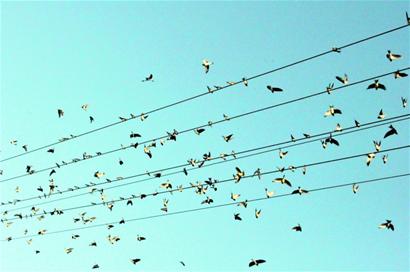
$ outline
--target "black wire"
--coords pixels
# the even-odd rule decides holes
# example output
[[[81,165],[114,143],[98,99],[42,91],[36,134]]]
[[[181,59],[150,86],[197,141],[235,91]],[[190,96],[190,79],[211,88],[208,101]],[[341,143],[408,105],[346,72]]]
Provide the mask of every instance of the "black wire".
[[[326,90],[283,102],[266,107],[258,109],[248,112],[233,116],[226,119],[225,118],[214,122],[211,124],[213,125],[250,115],[271,109],[289,104],[303,100],[320,95],[324,94],[329,92]],[[69,165],[99,157],[122,150],[134,147],[132,143],[128,146],[123,147],[104,152],[99,155],[92,156],[87,158],[80,159],[76,161],[71,161],[61,165],[60,168]],[[345,88],[349,87],[366,82],[367,81],[373,80],[393,74],[399,70],[394,70],[396,71],[386,73],[361,80],[345,85],[340,86],[332,89],[332,91],[336,91]],[[0,180],[0,183],[7,181],[18,179],[27,176],[31,176],[35,174],[39,173],[53,169],[56,169],[56,166],[52,166],[38,170],[31,174],[27,173],[17,176],[11,177],[6,179]],[[209,123],[203,125],[191,128],[178,132],[178,135],[192,131],[199,128],[204,128],[209,126]],[[138,144],[140,145],[153,142],[162,139],[169,138],[168,134],[160,137],[144,141]],[[398,71],[407,71],[410,67],[404,68]]]
[[[292,169],[274,170],[261,173],[260,176],[262,176],[281,172],[290,171],[294,171],[301,168],[315,166],[330,163],[353,159],[367,155],[369,152],[364,153],[328,160],[322,161],[296,166]],[[111,203],[121,202],[124,201],[141,198],[141,194],[137,196],[133,196],[126,198],[120,198],[116,200],[99,202],[100,203],[88,204],[63,209],[59,210],[63,212],[79,209],[94,207]],[[172,193],[177,191],[191,189],[199,187],[195,185],[179,188],[146,194],[144,194],[146,197],[151,196],[155,196],[161,194]],[[410,145],[387,149],[375,153],[383,153],[387,152],[394,151],[410,147]],[[235,177],[219,181],[215,180],[215,185],[232,181],[236,181]],[[2,219],[3,222],[16,220],[18,219],[23,219],[15,215],[15,217],[6,219]],[[35,217],[35,215],[29,216],[24,215],[23,218],[27,219]],[[253,177],[256,175],[248,175],[241,178],[244,179]],[[44,211],[41,215],[51,214],[51,212]]]
[[[410,113],[402,115],[380,120],[362,124],[359,128],[354,126],[343,129],[343,132],[337,132],[336,136],[333,133],[333,137],[337,137],[348,134],[366,130],[385,125],[386,122],[393,123],[410,119]],[[308,138],[304,137],[292,140],[286,141],[245,150],[235,153],[235,156],[272,147],[290,143],[294,143],[290,145],[282,147],[281,148],[287,148],[314,142],[321,139],[315,139],[318,137],[327,135],[335,131],[328,131],[313,135]],[[77,189],[67,189],[64,191],[54,192],[46,196],[59,195],[69,192],[115,182],[146,175],[146,173],[141,173],[117,179],[103,182],[76,188]],[[210,166],[235,160],[255,156],[274,151],[281,149],[280,148],[276,148],[260,152],[227,160],[224,160],[220,157],[215,157],[208,160],[209,161],[220,159],[223,161],[203,165],[201,168],[195,168],[185,169],[188,171],[204,168]],[[66,197],[52,200],[12,209],[6,210],[9,212],[40,205],[52,203],[85,195],[90,194],[89,192],[83,193]],[[98,190],[102,189],[106,191],[112,189],[154,179],[157,177],[150,177],[140,180],[138,180],[127,183],[99,189]],[[14,203],[19,203],[39,198],[45,198],[44,194],[24,199],[2,203],[0,206],[10,205]],[[187,164],[183,164],[152,171],[150,173],[159,173],[165,171],[179,168],[190,165],[188,162]],[[169,176],[181,173],[181,170],[161,175],[161,177]],[[225,156],[228,157],[233,157],[232,153]],[[304,141],[300,143],[295,143],[302,141],[303,139]],[[203,161],[199,161],[200,164]]]
[[[63,141],[59,141],[36,148],[23,153],[18,154],[1,160],[0,161],[1,162],[7,161],[12,159],[32,153],[43,149],[63,143],[68,141],[74,139],[96,132],[128,121],[142,116],[148,114],[163,110],[170,107],[210,94],[210,92],[205,92],[164,106],[154,109],[145,113],[141,114],[128,118],[124,121],[118,121],[95,129],[84,132],[67,139]],[[328,50],[326,51],[303,59],[283,66],[278,68],[273,69],[266,72],[261,73],[251,77],[247,78],[248,81],[288,68],[308,61],[328,54],[334,52],[333,50]],[[401,29],[410,26],[407,24],[402,26],[401,26],[370,36],[354,42],[338,47],[338,49],[346,48],[387,34]],[[244,81],[240,81],[228,84],[215,89],[213,92],[216,92],[230,87],[241,83]]]
[[[135,218],[125,220],[125,222],[132,222],[145,220],[168,216],[188,213],[218,208],[235,205],[238,205],[238,202],[231,202],[212,206],[202,207],[198,208],[167,213]],[[373,183],[386,180],[395,179],[403,177],[410,176],[410,173],[405,173],[403,174],[393,175],[384,177],[353,182],[334,185],[325,187],[321,187],[307,190],[310,193],[320,191],[329,190],[344,187],[368,183]],[[49,232],[44,233],[46,234],[40,235],[36,234],[23,236],[12,238],[14,240],[24,239],[53,234],[76,231],[93,228],[101,227],[109,225],[116,225],[120,222],[116,221],[114,222],[104,223],[100,224],[60,230]],[[297,194],[287,193],[285,194],[275,195],[269,198],[265,197],[260,198],[256,198],[247,200],[247,203],[257,202],[266,200],[270,200],[283,197],[294,196],[298,196]],[[0,240],[2,242],[8,241],[6,237],[6,239]]]

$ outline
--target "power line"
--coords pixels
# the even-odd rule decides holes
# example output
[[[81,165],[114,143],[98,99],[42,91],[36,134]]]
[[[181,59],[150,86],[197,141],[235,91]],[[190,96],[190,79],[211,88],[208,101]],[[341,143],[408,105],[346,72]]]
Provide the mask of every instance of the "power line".
[[[210,209],[214,209],[229,206],[238,205],[238,202],[230,202],[226,203],[217,205],[184,210],[162,214],[158,214],[149,216],[133,218],[131,219],[125,220],[125,222],[133,222],[147,220],[162,217],[168,216],[188,213],[201,211]],[[402,177],[410,176],[410,173],[403,173],[405,174],[392,175],[379,178],[365,180],[339,184],[330,186],[314,188],[307,190],[311,193],[321,191],[330,190],[343,187],[351,186],[354,184],[376,183],[381,181],[394,179],[395,180]],[[116,225],[120,223],[116,220],[115,222],[111,222],[74,228],[58,230],[57,231],[47,232],[45,234],[41,235],[36,234],[16,237],[11,239],[14,240],[25,239],[40,236],[63,233],[68,232],[76,231],[93,228],[102,227],[109,225]],[[275,195],[269,198],[264,197],[262,198],[256,198],[247,200],[247,203],[260,202],[258,201],[270,200],[283,197],[296,196],[297,194],[287,193],[285,194]],[[8,241],[7,237],[6,239],[0,240],[2,242]]]
[[[222,161],[203,165],[202,167],[193,167],[185,170],[188,172],[193,170],[207,167],[236,160],[259,155],[278,150],[282,148],[287,148],[306,144],[326,138],[317,138],[334,132],[333,137],[338,137],[344,135],[366,130],[385,125],[387,122],[390,124],[407,120],[410,118],[410,114],[402,115],[384,119],[362,124],[359,128],[354,126],[343,129],[343,132],[337,132],[331,131],[323,132],[313,135],[308,138],[304,137],[254,148],[241,151],[235,153],[235,157],[231,154],[227,154],[224,158],[216,157],[210,159],[207,161],[214,161],[212,160],[222,159]],[[128,179],[147,175],[146,172],[116,179],[94,184],[90,184],[74,189],[70,188],[63,191],[54,192],[48,195],[44,194],[23,199],[16,200],[3,203],[0,206],[15,204],[31,200],[53,196],[88,188],[93,188],[93,187],[105,184],[110,184]],[[89,192],[87,192],[34,204],[7,210],[9,212],[40,205],[52,203],[85,195],[90,194]],[[143,179],[99,189],[98,190],[102,189],[106,191],[112,189],[158,178],[156,177],[150,177]],[[190,165],[190,163],[186,163],[156,170],[150,173],[160,173],[164,171],[181,168]],[[283,144],[293,143],[292,144],[278,148],[271,149],[248,155],[237,157],[239,155],[272,147],[283,145]],[[161,174],[161,177],[164,177],[182,173],[182,170],[177,171],[165,174]],[[234,157],[231,159],[223,160],[228,157]],[[201,163],[205,161],[203,160],[197,163]]]
[[[150,114],[187,102],[209,94],[215,92],[234,86],[243,82],[242,80],[216,88],[216,89],[211,92],[206,92],[174,102],[146,112],[138,115],[133,115],[129,118],[125,119],[125,121],[119,121],[108,124],[101,127],[90,130],[79,134],[67,139],[63,141],[59,141],[44,145],[26,152],[11,156],[1,160],[0,161],[1,162],[7,161],[19,157],[53,146],[75,139],[79,138],[86,135],[91,134],[104,129],[121,124],[134,119],[139,118],[142,116]],[[332,49],[323,52],[277,68],[246,78],[247,82],[248,81],[273,73],[320,57],[336,51]],[[339,50],[353,46],[357,44],[365,42],[378,37],[383,36],[407,27],[410,25],[407,24],[373,35],[367,37],[344,45],[337,48]]]
[[[137,195],[125,198],[120,198],[115,200],[109,201],[103,201],[98,203],[86,204],[84,205],[71,207],[59,210],[63,212],[80,209],[94,207],[102,205],[111,204],[140,198],[144,194],[144,198],[150,196],[156,196],[160,194],[164,194],[187,190],[191,189],[198,188],[198,185],[192,185],[190,186],[167,190],[164,191]],[[294,167],[291,169],[287,168],[279,170],[273,170],[261,173],[260,176],[262,176],[277,173],[282,173],[288,171],[294,171],[301,168],[315,166],[347,160],[365,156],[372,152],[364,153],[353,155],[322,161],[299,165]],[[396,151],[402,149],[410,147],[410,145],[386,149],[376,153],[383,153],[392,151]],[[224,183],[231,181],[236,181],[236,178],[230,178],[219,181],[215,180],[212,184],[216,185]],[[3,222],[16,220],[22,218],[15,216],[16,217],[6,219],[2,219]],[[24,215],[23,218],[27,219],[32,218],[37,216],[35,215]],[[240,179],[245,179],[255,177],[255,175],[246,175]],[[41,215],[51,214],[51,212],[44,211]]]
[[[250,115],[282,106],[300,101],[324,94],[329,94],[328,90],[325,90],[301,97],[290,100],[284,102],[261,108],[227,118],[212,122],[212,126],[221,123],[240,118],[245,116]],[[130,148],[134,147],[135,149],[135,144],[130,143],[130,145],[108,151],[100,153],[100,154],[88,157],[83,157],[83,159],[79,159],[68,162],[59,166],[59,168],[69,165],[88,160],[99,157]],[[396,73],[398,70],[394,70],[396,71],[386,73],[376,76],[371,77],[348,84],[333,88],[332,92],[345,88],[360,84],[368,81],[373,80],[384,77]],[[56,166],[51,166],[38,170],[31,174],[27,173],[17,176],[11,177],[6,179],[0,180],[0,183],[7,181],[18,179],[27,176],[31,176],[35,174],[39,173],[53,169],[56,169]],[[210,126],[208,122],[207,124],[202,125],[191,128],[178,132],[178,135],[192,131],[196,129],[203,128]],[[170,135],[166,135],[159,137],[155,138],[138,143],[138,145],[155,142],[155,141],[168,138]],[[407,67],[398,71],[407,71],[410,67]]]

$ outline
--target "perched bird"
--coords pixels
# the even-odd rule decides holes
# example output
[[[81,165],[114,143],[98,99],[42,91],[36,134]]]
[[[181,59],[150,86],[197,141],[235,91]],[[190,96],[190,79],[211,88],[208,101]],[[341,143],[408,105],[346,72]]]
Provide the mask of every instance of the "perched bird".
[[[332,47],[331,51],[332,49],[332,51],[337,53],[341,53],[341,48],[336,47]]]
[[[251,259],[251,261],[249,263],[249,267],[255,266],[259,266],[258,265],[266,262],[265,260],[261,259]]]
[[[150,81],[154,81],[153,76],[153,74],[149,74],[145,79],[146,80],[142,80],[142,82]]]
[[[393,135],[398,135],[398,133],[396,129],[391,125],[389,126],[389,130],[385,133],[384,138],[386,138]]]
[[[298,195],[307,194],[308,192],[308,191],[303,189],[300,187],[298,187],[298,189],[293,191],[292,194],[300,194]]]
[[[410,24],[410,18],[407,12],[406,13],[406,21],[409,26]]]
[[[331,92],[332,92],[334,87],[334,83],[330,83],[326,88],[326,92],[329,94],[331,94]]]
[[[226,136],[222,136],[225,142],[228,142],[232,140],[233,138],[233,134],[230,134]]]
[[[240,195],[241,194],[235,194],[231,193],[231,199],[235,201],[238,199],[239,199]]]
[[[352,185],[352,190],[355,195],[357,193],[359,189],[359,185],[355,184]]]
[[[367,88],[368,89],[373,89],[377,90],[379,89],[386,90],[386,89],[385,85],[382,84],[378,81],[380,80],[375,80],[374,83],[370,84]]]
[[[403,108],[406,108],[407,106],[407,99],[403,97],[401,97],[402,105]]]
[[[261,169],[259,168],[257,168],[253,174],[253,176],[257,176],[259,180],[260,178],[261,180]]]
[[[135,258],[136,259],[131,259],[131,261],[134,265],[139,262],[141,261],[141,259]]]
[[[65,112],[61,109],[59,109],[57,110],[58,116],[59,118],[63,117],[64,113]]]
[[[148,118],[148,115],[143,113],[141,113],[140,116],[140,120],[143,121]]]
[[[396,79],[406,77],[408,76],[408,74],[400,71],[401,70],[396,70],[398,71],[394,72],[394,78]]]
[[[336,125],[335,131],[338,132],[342,131],[343,130],[340,124],[338,122]]]
[[[255,209],[255,218],[258,219],[261,215],[261,210]]]
[[[241,218],[239,213],[235,213],[234,216],[234,220],[242,221],[241,220],[243,219]]]
[[[296,226],[292,227],[292,231],[293,230],[297,232],[302,232],[302,228],[300,224],[299,224]]]
[[[208,73],[211,65],[215,64],[214,63],[206,59],[205,58],[202,62],[202,66],[204,67],[205,71],[205,73]]]
[[[284,184],[290,187],[292,187],[292,186],[289,180],[286,179],[284,175],[282,178],[277,178],[272,181],[273,182]]]
[[[265,193],[267,198],[270,198],[274,196],[274,191],[268,191],[267,187],[266,189],[265,187]]]
[[[324,113],[324,117],[333,116],[335,116],[335,114],[342,114],[342,111],[339,109],[333,107],[335,106],[331,105],[330,105],[328,110]]]
[[[247,87],[248,87],[248,81],[244,76],[242,79],[243,84]]]
[[[394,60],[400,59],[401,57],[401,55],[392,53],[391,50],[388,50],[386,56],[386,57],[391,63]]]
[[[336,79],[342,83],[342,84],[347,85],[348,83],[348,78],[347,74],[343,74],[345,75],[343,77],[337,76],[336,75]]]
[[[389,229],[393,231],[394,231],[394,225],[393,225],[391,220],[386,220],[386,222],[379,225],[379,228],[382,229]]]
[[[375,157],[376,156],[375,153],[371,153],[367,154],[367,156],[366,165],[368,166],[370,165],[372,161]]]
[[[360,127],[360,125],[359,121],[355,120],[355,127]]]
[[[385,113],[384,115],[383,109],[381,109],[377,118],[377,119],[381,119],[381,120],[385,118]]]
[[[267,85],[267,88],[270,92],[271,90],[271,93],[279,92],[283,92],[283,89],[276,87],[272,87],[271,85]]]
[[[230,119],[230,117],[228,115],[224,114],[223,115],[224,120],[229,121]]]

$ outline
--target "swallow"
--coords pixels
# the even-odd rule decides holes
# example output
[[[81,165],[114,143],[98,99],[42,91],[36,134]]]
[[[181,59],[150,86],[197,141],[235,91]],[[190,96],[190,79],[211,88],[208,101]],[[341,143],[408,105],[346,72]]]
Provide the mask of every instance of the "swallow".
[[[324,117],[333,116],[335,116],[335,114],[342,114],[342,111],[339,109],[333,107],[335,106],[331,105],[330,105],[328,110],[324,113]]]
[[[98,269],[99,267],[99,265],[98,264],[94,264],[92,267],[92,269]]]
[[[213,199],[208,196],[207,197],[207,198],[200,203],[203,204],[210,204],[214,202]]]
[[[53,148],[51,148],[46,151],[49,153],[54,153],[55,151],[55,149]]]
[[[231,199],[235,201],[238,199],[239,199],[240,195],[241,194],[235,194],[231,193]]]
[[[243,84],[247,87],[248,87],[248,81],[244,76],[242,79]]]
[[[290,187],[292,187],[292,186],[289,180],[286,179],[284,175],[282,178],[277,178],[272,181],[273,182],[284,184]]]
[[[59,118],[63,117],[64,113],[65,112],[61,109],[59,109],[57,110],[58,116]]]
[[[373,89],[377,90],[379,89],[386,90],[386,89],[385,85],[382,84],[378,81],[380,80],[375,80],[374,83],[370,84],[367,88],[368,89]]]
[[[373,143],[375,147],[376,152],[379,152],[381,149],[381,141],[373,141]]]
[[[72,252],[73,250],[73,248],[65,248],[64,250],[66,254],[68,254]]]
[[[148,157],[151,158],[152,158],[152,154],[149,148],[150,147],[148,147],[144,145],[144,153],[147,154]]]
[[[98,179],[104,176],[106,174],[104,172],[100,172],[98,171],[94,173],[94,177],[98,178]]]
[[[261,169],[259,168],[257,168],[253,174],[253,176],[257,176],[259,180],[260,178],[261,180]]]
[[[295,143],[296,139],[291,133],[290,138],[293,143],[294,141]]]
[[[243,219],[241,218],[239,213],[235,213],[234,216],[234,220],[242,221],[241,220]]]
[[[381,109],[377,118],[378,119],[382,120],[383,119],[385,118],[385,115],[382,109]]]
[[[222,136],[225,142],[228,142],[232,140],[233,138],[233,134],[230,134],[226,136]]]
[[[389,130],[385,133],[384,138],[386,138],[393,135],[398,135],[398,133],[396,129],[391,125],[389,126]]]
[[[356,128],[360,127],[360,122],[356,120],[354,120],[355,124],[355,127],[358,127]]]
[[[330,93],[332,92],[334,87],[334,83],[329,83],[330,84],[326,87],[326,91],[328,94],[332,94]]]
[[[199,135],[205,131],[205,129],[203,128],[197,128],[194,130],[195,134]]]
[[[92,246],[97,247],[97,243],[94,241],[90,243],[89,246]]]
[[[137,241],[142,241],[146,240],[146,238],[142,236],[138,235],[137,236]]]
[[[343,74],[345,75],[343,77],[337,76],[336,75],[336,79],[342,83],[343,85],[347,85],[348,83],[348,78],[347,74]]]
[[[402,97],[401,96],[402,106],[404,108],[408,107],[407,106],[407,102],[408,103],[406,98]]]
[[[391,220],[386,220],[386,222],[379,225],[379,228],[382,229],[389,229],[393,231],[394,231],[394,225],[393,225]]]
[[[268,191],[267,187],[266,189],[265,187],[265,194],[267,198],[270,198],[274,196],[274,191]]]
[[[141,137],[141,135],[137,133],[131,132],[129,136],[130,138],[134,138]]]
[[[327,144],[328,143],[333,144],[337,146],[339,146],[339,142],[335,139],[333,138],[331,134],[330,135],[330,136],[323,141]]]
[[[308,192],[308,191],[303,189],[300,187],[298,187],[298,189],[293,191],[292,194],[300,194],[298,195],[307,194]]]
[[[28,145],[23,145],[22,147],[25,151],[26,153],[28,150]]]
[[[214,63],[206,59],[205,58],[202,62],[202,66],[204,67],[205,73],[208,73],[210,69],[210,66],[214,64]]]
[[[271,85],[267,85],[266,88],[272,93],[279,92],[283,92],[283,89],[276,87],[272,87]]]
[[[80,107],[85,111],[87,111],[87,110],[89,106],[88,104],[84,104]]]
[[[353,184],[352,186],[352,190],[355,195],[357,193],[359,189],[359,185],[357,184]]]
[[[154,81],[153,76],[153,74],[149,74],[146,78],[145,76],[145,79],[141,81],[144,82],[149,81],[153,82]]]
[[[292,227],[292,231],[293,230],[297,232],[302,232],[302,228],[299,223],[297,226]]]
[[[343,130],[340,124],[338,122],[336,125],[335,131],[338,132],[342,131]]]
[[[396,70],[398,71],[394,72],[394,78],[397,79],[405,77],[409,76],[408,75],[408,74],[404,72],[399,71],[401,70]]]
[[[391,50],[388,50],[386,56],[387,59],[391,62],[395,60],[397,60],[401,58],[401,55],[392,53]]]
[[[386,155],[383,155],[382,160],[384,164],[386,164],[388,160],[388,154],[384,154]]]
[[[10,144],[15,145],[17,145],[18,140],[12,140],[11,139]]]
[[[135,258],[136,259],[131,259],[131,261],[134,265],[139,262],[141,261],[141,259]]]
[[[259,266],[258,265],[266,262],[265,260],[261,259],[251,259],[251,261],[249,263],[249,267],[255,266]]]
[[[233,175],[234,179],[235,179],[236,183],[240,181],[241,178],[245,176],[245,172],[238,167],[235,167],[236,172],[237,173]]]
[[[369,153],[368,155],[367,153],[366,165],[368,166],[370,165],[372,161],[375,157],[376,156],[375,153]]]
[[[283,159],[288,153],[288,151],[283,151],[279,150],[279,155],[280,159]]]
[[[259,210],[255,209],[255,218],[258,219],[261,215],[261,210]]]

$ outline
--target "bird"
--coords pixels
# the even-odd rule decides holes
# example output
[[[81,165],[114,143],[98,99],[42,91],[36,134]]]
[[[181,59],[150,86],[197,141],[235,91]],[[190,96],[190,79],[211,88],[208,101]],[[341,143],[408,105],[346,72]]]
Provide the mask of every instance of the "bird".
[[[56,173],[56,170],[54,169],[53,168],[49,174],[49,176],[50,176]]]
[[[379,152],[381,149],[381,141],[374,141],[373,139],[373,141],[375,148],[376,152]]]
[[[73,250],[73,248],[65,248],[64,250],[66,254],[68,254],[72,252]]]
[[[80,107],[85,111],[87,111],[87,110],[89,106],[88,104],[84,104]]]
[[[261,180],[261,169],[259,168],[257,168],[253,174],[253,176],[257,176],[259,180],[260,178]]]
[[[269,91],[271,91],[271,93],[279,92],[283,92],[283,89],[277,87],[273,87],[270,85],[268,85],[266,86]]]
[[[98,179],[104,176],[106,174],[103,172],[98,171],[94,173],[94,177],[98,178]]]
[[[197,128],[193,131],[198,135],[199,135],[206,130],[203,128]]]
[[[383,109],[381,109],[377,118],[378,119],[383,120],[385,117],[385,113],[384,115]]]
[[[386,222],[379,225],[379,228],[382,229],[389,229],[393,231],[394,231],[394,225],[393,225],[391,220],[387,220],[386,218]]]
[[[186,266],[184,262],[182,261],[180,261],[180,264],[185,267]]]
[[[203,204],[210,204],[214,202],[213,199],[208,196],[207,197],[207,198],[200,203]]]
[[[233,134],[230,134],[226,136],[222,136],[225,142],[228,142],[232,140],[233,138]]]
[[[298,189],[293,191],[292,194],[300,194],[298,195],[307,194],[308,192],[308,191],[303,189],[300,187],[298,187]]]
[[[386,89],[385,85],[384,85],[379,82],[380,81],[376,79],[374,82],[375,83],[370,84],[367,88],[368,89],[373,89],[377,90],[379,89],[386,90]]]
[[[339,109],[333,107],[335,106],[331,105],[330,105],[328,110],[324,113],[324,117],[333,116],[335,116],[335,114],[342,114],[342,111]]]
[[[235,167],[236,172],[237,173],[233,175],[234,179],[235,179],[236,183],[240,181],[241,178],[245,176],[245,172],[238,167]]]
[[[239,213],[235,213],[234,216],[234,220],[242,221],[241,220],[243,219],[241,218]]]
[[[137,241],[142,241],[146,240],[146,238],[142,236],[138,235],[137,236]]]
[[[205,73],[208,73],[211,65],[215,64],[214,63],[206,59],[205,58],[202,62],[202,66],[204,67],[205,71]]]
[[[61,109],[59,109],[57,110],[58,116],[59,118],[63,117],[64,113],[65,112]]]
[[[268,191],[267,187],[266,189],[265,187],[265,193],[267,198],[270,198],[274,196],[274,191]]]
[[[89,116],[90,123],[94,122],[94,118],[91,116]]]
[[[339,146],[339,142],[335,139],[333,138],[331,134],[330,135],[330,136],[323,141],[326,143],[327,146],[327,143],[333,144],[337,146]]]
[[[357,193],[359,189],[359,185],[357,184],[353,184],[352,186],[352,190],[355,195]]]
[[[131,259],[131,261],[134,265],[142,260],[138,258],[134,258],[136,259]]]
[[[347,85],[348,83],[348,78],[347,74],[343,74],[345,75],[343,77],[337,76],[336,75],[336,79],[342,83],[343,85]]]
[[[144,113],[141,113],[140,116],[140,120],[143,121],[148,118],[148,115]]]
[[[119,159],[119,165],[123,165],[124,163],[122,159],[120,157]]]
[[[327,148],[327,142],[324,140],[320,140],[322,145],[322,148],[325,149]]]
[[[261,259],[251,259],[251,261],[249,263],[249,267],[255,266],[259,266],[258,265],[266,262],[265,260]]]
[[[239,199],[240,195],[241,194],[235,194],[231,193],[231,199],[235,201],[238,199]]]
[[[248,81],[244,76],[242,79],[243,84],[247,87],[248,87]]]
[[[386,57],[391,63],[394,60],[400,59],[401,57],[401,55],[392,53],[391,50],[388,50],[386,56]]]
[[[302,232],[302,228],[300,224],[299,224],[296,226],[292,227],[292,231],[293,230],[297,232]]]
[[[126,206],[127,205],[128,206],[129,205],[133,206],[133,203],[131,199],[127,200]]]
[[[375,158],[375,153],[371,153],[367,154],[367,156],[366,165],[369,166],[374,158]]]
[[[95,241],[92,242],[88,245],[91,246],[95,246],[96,248],[97,244]]]
[[[22,147],[25,151],[26,153],[28,150],[28,145],[23,145]]]
[[[129,137],[132,138],[142,137],[141,136],[141,135],[137,133],[131,132]]]
[[[125,224],[125,220],[122,218],[119,222],[119,224]]]
[[[396,79],[406,77],[408,76],[408,74],[400,71],[401,70],[396,70],[398,71],[394,72],[394,78]]]
[[[396,129],[391,125],[389,126],[389,130],[385,133],[384,138],[386,138],[393,135],[398,135],[398,133]]]
[[[143,82],[150,81],[154,81],[153,76],[153,74],[149,74],[144,80],[141,81]]]
[[[149,148],[150,147],[148,147],[144,145],[144,153],[147,154],[148,157],[151,158],[152,158],[152,154]]]
[[[410,18],[407,12],[406,13],[406,21],[409,26],[410,24]]]
[[[332,92],[334,87],[334,83],[330,83],[326,88],[326,92],[329,94],[331,94],[331,92]]]
[[[11,139],[10,144],[15,145],[17,145],[18,140],[12,140]]]
[[[342,131],[343,130],[340,124],[338,122],[336,125],[335,131],[338,132]]]
[[[49,153],[54,153],[55,151],[55,149],[53,148],[51,148],[46,151]]]
[[[279,150],[279,155],[280,159],[283,159],[288,153],[288,151],[285,151]]]
[[[94,264],[92,267],[92,269],[96,269],[100,267],[99,266],[98,264]]]
[[[386,164],[388,160],[388,154],[384,154],[386,155],[383,155],[382,160],[384,164]]]
[[[407,102],[408,103],[406,98],[402,97],[401,96],[402,106],[404,108],[408,107],[407,106]]]
[[[284,184],[290,186],[288,187],[292,187],[292,186],[289,180],[286,179],[284,175],[282,178],[277,178],[272,181],[273,182]]]
[[[255,218],[258,219],[261,215],[261,210],[255,209]]]
[[[356,120],[354,120],[355,124],[355,127],[360,127],[360,122]]]

